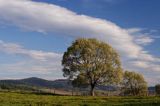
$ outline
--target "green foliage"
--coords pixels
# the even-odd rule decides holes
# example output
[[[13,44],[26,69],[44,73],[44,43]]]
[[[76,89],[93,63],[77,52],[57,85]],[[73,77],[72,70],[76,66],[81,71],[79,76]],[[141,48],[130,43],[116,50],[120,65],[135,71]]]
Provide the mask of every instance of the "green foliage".
[[[159,106],[160,104],[160,97],[123,97],[103,97],[79,96],[59,96],[45,95],[27,94],[28,93],[23,94],[10,92],[3,93],[5,92],[0,92],[0,106]]]
[[[67,50],[64,54],[63,57],[62,64],[64,68],[63,67],[64,76],[69,78],[72,79],[78,79],[74,81],[79,81],[79,79],[84,80],[85,78],[85,83],[89,83],[87,84],[91,86],[91,92],[92,92],[95,86],[99,84],[116,84],[120,81],[122,76],[122,72],[121,65],[118,53],[109,45],[103,42],[98,41],[95,39],[77,39],[76,41],[72,43],[72,44]],[[83,75],[83,79],[82,78]]]
[[[156,94],[159,95],[160,95],[160,84],[157,84],[155,87]]]
[[[147,84],[145,80],[144,79],[143,75],[139,74],[140,73],[133,72],[125,71],[123,81],[123,85],[125,92],[125,93],[130,94],[135,96],[138,95],[146,95],[147,93],[147,88],[148,90],[147,85]]]

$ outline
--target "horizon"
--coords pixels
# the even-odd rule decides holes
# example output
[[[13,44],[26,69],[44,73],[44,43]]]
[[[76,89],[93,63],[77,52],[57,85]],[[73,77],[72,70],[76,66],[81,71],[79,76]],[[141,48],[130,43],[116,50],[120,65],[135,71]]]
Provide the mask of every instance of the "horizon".
[[[28,0],[6,0],[0,0],[0,70],[0,79],[22,79],[32,77],[36,77],[49,80],[65,79],[63,76],[61,62],[63,54],[75,39],[80,38],[95,38],[99,40],[110,44],[120,55],[122,63],[123,69],[133,71],[143,74],[150,87],[160,83],[160,52],[159,54],[160,48],[159,49],[160,41],[160,27],[159,29],[160,21],[160,14],[158,14],[160,1],[158,0],[149,1],[143,0],[139,1],[123,0],[76,0]]]
[[[51,81],[64,80],[69,80],[67,79],[58,79],[52,80],[38,77],[29,77],[25,78],[15,79],[0,79],[0,81],[11,80],[19,80],[30,79],[35,78],[36,79],[40,79],[44,80]],[[153,86],[148,86],[148,88],[153,87],[155,87],[155,85],[151,85]],[[106,86],[112,86],[110,85],[103,85]]]

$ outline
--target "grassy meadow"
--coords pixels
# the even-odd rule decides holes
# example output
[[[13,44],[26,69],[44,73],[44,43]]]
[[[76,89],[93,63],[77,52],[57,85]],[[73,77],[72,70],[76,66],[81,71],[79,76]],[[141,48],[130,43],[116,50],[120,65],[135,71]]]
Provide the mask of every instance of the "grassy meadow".
[[[152,96],[148,97],[104,97],[99,97],[81,96],[65,96],[47,95],[41,94],[25,93],[7,92],[0,92],[0,106],[160,106],[160,97],[156,97]]]

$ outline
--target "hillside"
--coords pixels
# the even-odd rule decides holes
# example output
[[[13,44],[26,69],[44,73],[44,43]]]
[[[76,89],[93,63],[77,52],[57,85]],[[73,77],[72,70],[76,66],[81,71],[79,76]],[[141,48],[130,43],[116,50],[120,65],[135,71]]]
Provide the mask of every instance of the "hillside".
[[[32,90],[34,88],[41,88],[52,89],[56,89],[71,90],[72,88],[72,86],[67,79],[60,79],[52,81],[39,78],[33,77],[24,79],[16,80],[0,80],[0,87],[3,89],[19,89],[23,88],[23,89],[27,88],[25,89],[30,89]],[[99,86],[95,89],[104,90],[116,90],[116,88],[111,86]]]
[[[49,89],[55,88],[59,89],[60,88],[70,89],[72,87],[68,84],[68,80],[64,79],[62,79],[51,81],[39,78],[33,77],[24,79],[16,80],[0,80],[0,86],[3,90],[3,88],[9,88],[7,89],[11,88],[11,89],[15,87],[17,87],[15,88],[25,86],[30,87],[45,88],[51,88]]]

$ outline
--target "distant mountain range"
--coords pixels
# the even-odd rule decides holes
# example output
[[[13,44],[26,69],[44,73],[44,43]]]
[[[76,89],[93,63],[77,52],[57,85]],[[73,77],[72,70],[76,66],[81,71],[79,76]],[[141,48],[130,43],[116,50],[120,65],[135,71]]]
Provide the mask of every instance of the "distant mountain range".
[[[0,86],[1,88],[5,88],[5,86],[7,90],[7,86],[9,90],[11,87],[11,89],[15,87],[15,88],[22,87],[26,87],[30,88],[28,87],[32,88],[34,87],[41,88],[51,88],[49,89],[55,88],[60,89],[58,88],[70,89],[72,87],[68,82],[68,80],[64,79],[62,79],[51,81],[39,78],[33,77],[24,79],[16,80],[0,80]]]

